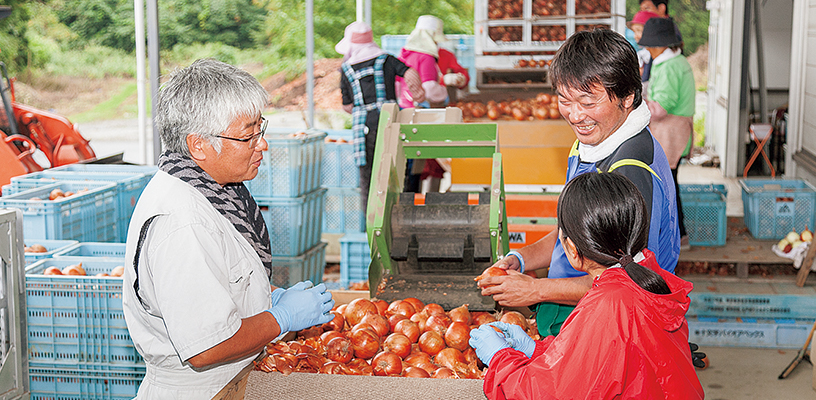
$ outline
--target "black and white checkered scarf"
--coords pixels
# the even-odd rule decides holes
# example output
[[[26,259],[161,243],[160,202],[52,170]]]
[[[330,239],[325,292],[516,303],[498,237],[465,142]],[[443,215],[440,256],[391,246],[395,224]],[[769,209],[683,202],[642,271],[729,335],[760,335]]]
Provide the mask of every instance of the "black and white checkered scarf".
[[[222,186],[188,157],[177,152],[165,151],[158,160],[158,168],[163,171],[191,185],[207,198],[216,210],[229,220],[241,234],[253,247],[258,254],[266,270],[268,276],[271,276],[271,265],[272,259],[269,235],[266,225],[257,204],[243,183],[232,183]]]

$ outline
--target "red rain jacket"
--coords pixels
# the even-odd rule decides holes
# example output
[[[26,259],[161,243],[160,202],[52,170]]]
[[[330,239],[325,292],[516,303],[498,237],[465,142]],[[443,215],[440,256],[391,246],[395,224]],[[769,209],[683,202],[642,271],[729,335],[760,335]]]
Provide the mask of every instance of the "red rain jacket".
[[[504,349],[494,354],[485,378],[484,390],[488,399],[683,399],[704,399],[704,393],[692,363],[688,339],[688,327],[685,315],[690,303],[688,294],[692,289],[692,284],[660,268],[652,252],[644,250],[645,259],[640,264],[660,274],[670,287],[671,294],[659,295],[648,292],[636,284],[622,268],[610,268],[595,279],[591,288],[567,319],[557,337],[550,336],[536,343],[536,348],[531,359],[515,349]]]

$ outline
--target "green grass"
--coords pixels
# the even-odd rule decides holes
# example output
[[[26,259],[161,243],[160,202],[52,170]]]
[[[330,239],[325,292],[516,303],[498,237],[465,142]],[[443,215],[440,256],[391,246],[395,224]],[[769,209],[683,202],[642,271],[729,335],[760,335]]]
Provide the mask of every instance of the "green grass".
[[[124,112],[135,112],[137,107],[134,101],[129,101],[129,99],[137,94],[137,84],[134,82],[123,86],[119,92],[108,100],[99,104],[89,111],[84,112],[70,116],[70,118],[73,122],[78,123],[91,121],[115,119]]]
[[[705,126],[706,116],[707,115],[703,114],[698,117],[694,118],[693,126],[694,134],[694,147],[705,147]]]

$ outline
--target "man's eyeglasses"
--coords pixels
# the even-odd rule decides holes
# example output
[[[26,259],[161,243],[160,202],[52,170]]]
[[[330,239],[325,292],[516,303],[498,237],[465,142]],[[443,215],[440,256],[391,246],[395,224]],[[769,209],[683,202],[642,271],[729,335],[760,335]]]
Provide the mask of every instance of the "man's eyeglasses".
[[[246,143],[249,142],[249,147],[254,148],[257,144],[259,139],[263,136],[269,121],[262,117],[260,119],[260,131],[252,136],[245,138],[237,138],[219,135],[215,135],[215,137]]]

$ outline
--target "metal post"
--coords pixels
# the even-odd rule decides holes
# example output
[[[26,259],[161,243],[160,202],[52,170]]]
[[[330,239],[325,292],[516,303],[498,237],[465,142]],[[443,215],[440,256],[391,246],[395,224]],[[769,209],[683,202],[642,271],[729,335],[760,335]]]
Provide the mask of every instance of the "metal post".
[[[155,117],[157,113],[160,69],[158,13],[157,0],[147,0],[148,30],[148,55],[150,75],[150,84],[152,104],[151,117],[152,121],[153,141],[153,158],[156,164],[161,153],[161,143],[155,121]]]
[[[307,86],[306,89],[308,100],[307,127],[310,128],[314,127],[314,35],[313,0],[306,0],[306,54],[307,58],[306,79]]]
[[[761,120],[760,123],[769,123],[767,108],[767,91],[765,75],[764,60],[764,52],[761,25],[761,7],[760,0],[754,0],[753,3],[755,12],[754,13],[754,25],[755,31],[758,81],[759,99],[759,104]]]
[[[365,0],[364,17],[365,22],[370,26],[372,26],[372,0]]]
[[[364,21],[364,0],[356,0],[356,21]]]
[[[135,22],[135,39],[136,57],[138,117],[138,134],[140,154],[140,164],[147,164],[147,138],[145,114],[145,96],[146,76],[145,67],[145,35],[144,0],[134,0]]]

